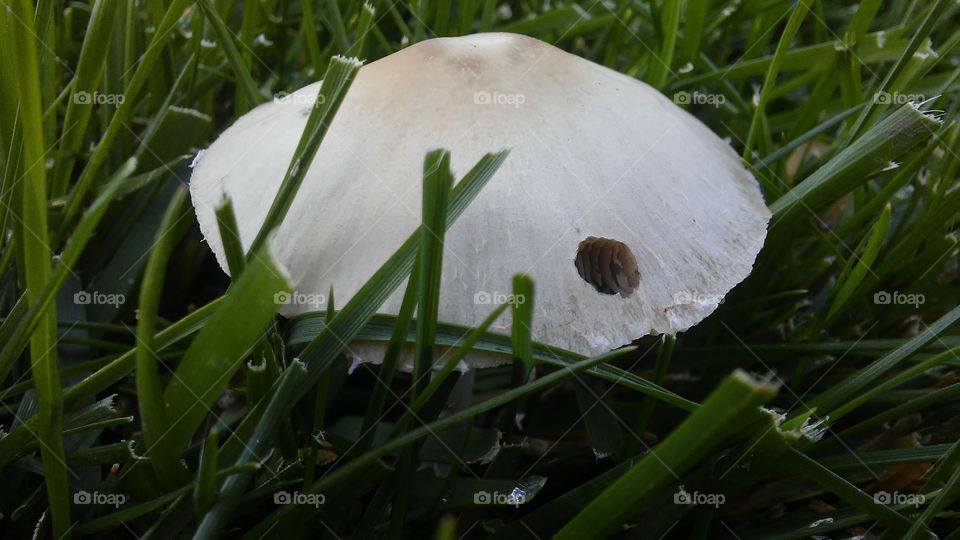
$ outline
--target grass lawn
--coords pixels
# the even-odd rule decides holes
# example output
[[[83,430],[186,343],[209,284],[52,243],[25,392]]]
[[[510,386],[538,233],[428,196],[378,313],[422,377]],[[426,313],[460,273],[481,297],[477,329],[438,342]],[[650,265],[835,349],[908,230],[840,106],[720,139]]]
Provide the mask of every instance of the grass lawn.
[[[0,0],[0,537],[5,538],[721,538],[960,538],[960,269],[957,246],[960,211],[960,3],[955,1],[709,0],[510,1],[476,0],[98,0],[92,1]],[[536,178],[619,138],[624,147],[588,169],[599,177],[619,159],[710,166],[713,185],[732,189],[731,170],[765,201],[770,222],[750,253],[748,234],[705,228],[707,257],[730,262],[708,270],[665,249],[652,258],[680,260],[668,276],[742,274],[709,297],[686,331],[616,336],[610,314],[574,302],[564,323],[553,299],[577,298],[541,269],[497,258],[509,278],[492,296],[474,284],[470,319],[451,320],[448,271],[463,263],[447,245],[458,240],[457,220],[488,223],[470,233],[492,247],[518,241],[528,257],[550,251],[525,239],[554,208],[536,208],[556,177],[500,192],[505,178]],[[520,60],[482,47],[460,65],[457,46],[482,41],[422,41],[490,32],[524,34],[649,86],[606,72],[557,51],[554,79],[530,78],[522,94],[486,87],[451,109],[444,81],[489,76],[506,86],[527,76],[496,67]],[[666,148],[632,146],[619,121],[565,120],[598,103],[600,80],[646,95],[625,105],[632,111],[683,119],[698,135]],[[562,268],[616,301],[652,306],[650,260],[633,245],[599,243],[592,256],[616,259],[615,275],[589,273],[590,257],[565,256]],[[346,200],[373,170],[401,176],[409,169],[413,222],[379,210],[372,190],[356,210],[313,197],[329,181]],[[363,269],[308,294],[312,309],[290,309],[304,298],[297,271],[333,262],[325,239],[343,229],[355,245],[334,262]],[[261,135],[274,117],[300,106],[276,141],[229,143],[262,157],[251,165],[209,146],[239,119]],[[245,199],[224,195],[203,207],[191,185],[202,173],[215,182],[245,174]],[[414,155],[395,156],[439,121],[464,132]],[[543,128],[545,153],[531,161],[517,122],[541,113],[526,129],[567,124],[564,134]],[[672,239],[679,252],[696,237],[667,215],[647,235]],[[356,113],[355,96],[374,109],[348,141],[340,124]],[[398,237],[394,245],[343,222],[356,215]],[[712,223],[726,216],[725,191],[713,211],[690,202],[689,213]],[[574,350],[586,327],[611,346]],[[626,181],[669,187],[674,180],[626,173]],[[616,216],[617,223],[643,223],[650,206]],[[506,127],[471,131],[472,124],[501,114]],[[305,106],[294,91],[322,80]],[[708,144],[722,148],[728,166],[715,165]],[[497,144],[470,156],[471,139]],[[388,78],[370,64],[401,66]]]

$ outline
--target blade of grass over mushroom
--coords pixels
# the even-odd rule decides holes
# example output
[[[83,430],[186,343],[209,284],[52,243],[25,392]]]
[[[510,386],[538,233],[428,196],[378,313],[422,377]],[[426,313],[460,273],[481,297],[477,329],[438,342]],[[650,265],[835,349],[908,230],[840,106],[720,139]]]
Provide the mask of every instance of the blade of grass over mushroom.
[[[811,0],[797,0],[794,5],[793,10],[787,22],[773,56],[770,62],[756,103],[756,107],[752,118],[744,147],[743,156],[744,161],[748,161],[753,151],[761,125],[765,116],[766,106],[771,92],[776,83],[776,79],[785,55],[808,12]]]
[[[630,372],[611,365],[601,365],[588,369],[585,373],[643,393],[646,393],[683,410],[691,411],[697,408],[698,404],[650,382]],[[289,343],[298,345],[311,342],[316,338],[325,326],[321,315],[311,314],[294,318],[290,332]],[[355,338],[379,341],[390,341],[398,323],[396,318],[390,315],[376,314],[364,325]],[[533,355],[534,361],[558,367],[562,367],[583,359],[583,356],[561,348],[534,342],[533,347]],[[508,355],[513,355],[512,336],[490,332],[486,332],[474,345],[473,349]],[[439,324],[436,344],[448,346],[460,346],[470,329],[461,325]],[[405,339],[409,344],[415,340],[415,333],[408,332]],[[836,347],[841,353],[846,348]]]
[[[38,304],[51,276],[51,252],[47,211],[47,183],[37,44],[33,27],[34,11],[32,3],[25,0],[11,0],[0,13],[0,55],[12,65],[0,73],[14,76],[0,81],[0,114],[17,113],[11,124],[14,129],[3,135],[5,139],[18,130],[21,143],[19,156],[10,158],[19,160],[19,167],[14,167],[21,179],[15,190],[13,212],[19,223],[14,229],[14,241],[22,258],[18,265],[25,274],[22,279],[30,305]],[[53,535],[58,538],[69,538],[70,516],[68,479],[63,438],[63,401],[58,365],[55,310],[48,306],[42,313],[36,326],[30,331],[29,359],[36,390],[38,426],[36,435],[39,440]]]
[[[400,309],[379,371],[378,377],[366,410],[360,438],[357,443],[358,451],[363,452],[370,446],[376,431],[390,385],[396,372],[400,356],[406,342],[404,338],[407,334],[417,305],[419,280],[419,265],[415,262],[408,279]],[[330,320],[332,313],[324,319]]]
[[[196,2],[209,24],[213,29],[219,43],[222,47],[227,60],[233,71],[238,86],[242,89],[247,100],[254,106],[265,101],[264,97],[259,91],[250,73],[249,67],[242,59],[232,35],[224,22],[214,11],[207,0],[197,0]]]
[[[775,386],[755,379],[740,370],[723,380],[698,409],[686,419],[663,441],[581,511],[556,534],[557,539],[596,537],[612,532],[624,523],[644,505],[648,503],[681,475],[708,455],[743,426],[745,419],[752,418],[758,407],[773,398],[778,390]]]
[[[280,306],[276,299],[277,293],[289,293],[290,285],[284,269],[276,262],[269,243],[248,260],[246,269],[240,277],[229,289],[223,301],[186,351],[164,393],[168,416],[174,424],[166,436],[172,439],[171,444],[177,448],[185,448],[211,405],[228,383],[231,375],[242,365],[245,356],[260,337],[262,331],[273,318]]]
[[[427,377],[433,366],[433,355],[439,305],[448,200],[453,183],[453,175],[450,169],[450,154],[445,150],[435,150],[427,153],[423,167],[422,209],[418,251],[419,265],[419,296],[416,325],[417,334],[413,369],[412,396],[416,396],[428,383]]]
[[[420,229],[412,233],[402,245],[359,290],[301,353],[300,358],[307,367],[307,375],[293,393],[276,393],[264,408],[257,406],[258,410],[279,410],[284,416],[310,387],[316,382],[380,306],[409,274],[416,258],[421,235]],[[487,154],[467,173],[452,192],[446,216],[446,228],[450,227],[501,165],[508,153],[504,150],[495,154]],[[219,511],[217,506],[201,526],[207,535],[216,534],[227,514],[232,511],[232,505],[224,505]],[[265,450],[268,439],[250,437],[237,459],[237,463],[247,462]],[[271,419],[254,411],[245,420],[237,430],[249,429],[249,422],[256,422],[254,432],[269,433]]]
[[[430,380],[423,392],[416,397],[400,419],[395,423],[394,435],[399,435],[415,416],[429,401],[450,374],[472,349],[474,345],[494,322],[501,316],[508,306],[507,304],[501,304],[490,313],[479,326],[471,330],[464,341],[446,361]]]
[[[245,266],[244,253],[239,234],[239,230],[233,206],[231,201],[228,197],[223,200],[221,205],[216,210],[216,215],[217,223],[230,275],[235,279],[239,278]]]
[[[139,300],[139,314],[136,332],[137,339],[135,380],[138,407],[143,428],[143,439],[146,453],[161,485],[172,488],[187,481],[185,471],[180,464],[180,453],[178,448],[172,445],[172,439],[164,436],[171,427],[163,401],[163,390],[157,356],[153,346],[157,317],[166,269],[175,242],[179,240],[178,236],[171,233],[183,213],[186,200],[186,191],[181,185],[175,193],[158,231],[156,241],[148,259],[142,282]]]
[[[914,106],[908,104],[899,108],[870,129],[806,179],[770,205],[774,220],[774,226],[792,216],[803,213],[804,209],[815,211],[864,182],[870,174],[876,172],[907,151],[932,136],[940,125],[939,121],[917,110]]]
[[[408,432],[403,435],[380,444],[363,454],[330,471],[311,486],[308,493],[320,493],[332,487],[340,485],[355,474],[362,471],[382,457],[428,436],[442,431],[483,413],[554,385],[568,377],[584,371],[590,367],[612,361],[624,355],[635,351],[637,347],[629,346],[605,354],[579,361],[552,372],[518,387],[510,389],[493,397]],[[293,505],[288,505],[274,513],[247,533],[243,538],[257,538],[268,530],[281,519],[293,517],[303,509]]]
[[[534,301],[534,282],[529,275],[519,274],[513,277],[513,298],[511,303],[512,323],[511,342],[514,358],[519,361],[525,375],[524,379],[533,368],[534,363],[533,354],[533,343],[531,330],[533,322]]]
[[[330,61],[306,125],[285,176],[257,235],[248,251],[248,257],[257,252],[266,240],[269,233],[283,221],[327,131],[349,88],[363,63],[354,58],[347,58],[335,56]]]

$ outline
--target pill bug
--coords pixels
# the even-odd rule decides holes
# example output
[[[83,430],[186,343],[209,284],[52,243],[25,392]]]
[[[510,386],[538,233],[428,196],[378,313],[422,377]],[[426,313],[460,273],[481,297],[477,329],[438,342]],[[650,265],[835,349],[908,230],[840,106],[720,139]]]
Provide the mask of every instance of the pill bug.
[[[622,297],[629,297],[639,285],[640,274],[636,260],[630,249],[623,243],[613,239],[589,236],[579,243],[575,261],[576,268],[580,277],[593,286],[598,292],[611,295],[618,294]]]

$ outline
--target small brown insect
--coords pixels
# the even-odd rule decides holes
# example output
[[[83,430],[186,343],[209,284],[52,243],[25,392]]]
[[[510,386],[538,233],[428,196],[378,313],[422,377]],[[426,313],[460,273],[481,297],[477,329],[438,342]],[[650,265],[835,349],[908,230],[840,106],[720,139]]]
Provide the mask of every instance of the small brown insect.
[[[575,263],[579,275],[599,292],[605,294],[618,294],[622,297],[629,297],[639,285],[640,274],[635,257],[630,250],[624,243],[612,239],[589,236],[579,243]]]

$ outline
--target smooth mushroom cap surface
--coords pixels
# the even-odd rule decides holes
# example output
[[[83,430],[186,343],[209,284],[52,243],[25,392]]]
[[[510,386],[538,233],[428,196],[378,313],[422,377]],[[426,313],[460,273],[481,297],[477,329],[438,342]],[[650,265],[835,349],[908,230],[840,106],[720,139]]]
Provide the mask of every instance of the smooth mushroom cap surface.
[[[587,355],[603,353],[644,335],[683,332],[713,312],[726,293],[748,275],[765,238],[769,213],[756,182],[730,146],[692,116],[648,85],[532,38],[512,34],[492,33],[424,41],[362,67],[336,116],[275,239],[273,251],[298,280],[292,301],[280,310],[286,316],[325,309],[318,301],[333,285],[338,299],[349,299],[419,225],[424,154],[435,148],[449,148],[453,170],[458,180],[487,152],[511,148],[505,163],[446,235],[439,320],[474,327],[500,302],[510,301],[512,275],[523,271],[534,277],[536,294],[532,333],[535,340]],[[243,246],[252,243],[286,172],[320,86],[317,82],[283,98],[259,106],[237,120],[195,162],[190,187],[201,230],[223,269],[226,263],[213,209],[228,195],[234,204]],[[401,286],[379,310],[396,315],[403,290]],[[493,330],[504,331],[511,323],[507,313]],[[590,249],[577,257],[581,242]]]

